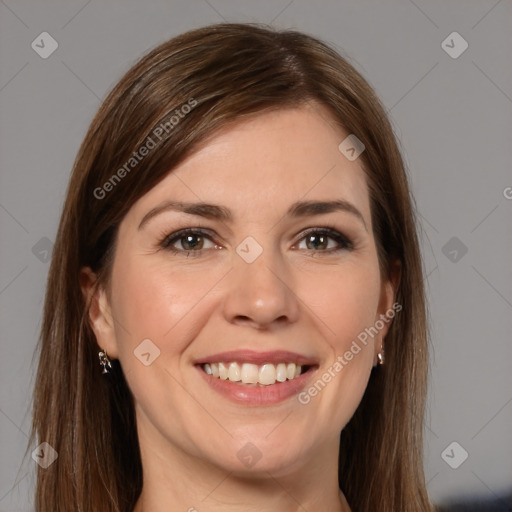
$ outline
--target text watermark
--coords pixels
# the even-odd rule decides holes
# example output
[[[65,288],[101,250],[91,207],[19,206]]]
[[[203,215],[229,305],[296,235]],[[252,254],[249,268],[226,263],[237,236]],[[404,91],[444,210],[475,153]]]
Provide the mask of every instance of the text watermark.
[[[111,192],[120,181],[148,155],[150,151],[154,149],[174,128],[198,103],[194,98],[190,98],[186,103],[182,104],[180,108],[177,108],[167,121],[160,123],[145,140],[145,141],[119,169],[100,187],[94,189],[93,194],[96,199],[101,200],[105,198],[108,192]]]
[[[396,313],[402,310],[402,305],[396,301],[391,308],[387,310],[385,314],[381,314],[379,319],[370,327],[359,333],[356,340],[353,340],[349,350],[345,351],[343,355],[338,355],[335,361],[321,376],[316,382],[305,391],[299,393],[298,400],[301,404],[306,405],[311,401],[311,398],[317,396],[319,392],[325,388],[327,384],[333,380],[336,376],[362,349],[357,340],[362,343],[365,347],[368,341],[368,336],[374,337],[379,331],[383,329],[387,322],[393,319]]]

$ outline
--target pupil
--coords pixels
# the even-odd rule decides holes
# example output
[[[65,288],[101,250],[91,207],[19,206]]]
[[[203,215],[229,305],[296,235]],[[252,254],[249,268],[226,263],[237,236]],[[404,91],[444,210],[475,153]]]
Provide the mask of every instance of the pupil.
[[[198,235],[187,235],[185,239],[185,245],[192,246],[191,248],[196,248],[196,247],[201,244],[198,241],[196,244],[192,243],[191,245],[190,240],[198,237]]]
[[[322,235],[310,235],[310,240],[313,240],[313,245],[316,247],[318,247],[315,243],[314,241],[318,242],[323,246],[325,245],[324,241],[325,242],[324,238],[326,238]]]

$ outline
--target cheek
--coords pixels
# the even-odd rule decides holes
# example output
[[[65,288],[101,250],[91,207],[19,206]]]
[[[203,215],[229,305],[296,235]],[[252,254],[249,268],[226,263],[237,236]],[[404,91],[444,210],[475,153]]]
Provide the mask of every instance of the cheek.
[[[187,422],[168,415],[176,404],[184,403],[184,394],[180,384],[183,380],[179,363],[180,357],[200,327],[200,322],[193,321],[201,314],[201,300],[216,281],[210,276],[191,275],[182,269],[178,272],[162,261],[155,263],[149,262],[150,256],[135,255],[118,260],[113,277],[113,314],[119,321],[116,325],[116,336],[122,368],[140,412],[150,418],[150,423],[160,426],[163,431],[170,422],[176,425]],[[146,358],[147,366],[144,361],[144,353],[150,353]]]
[[[307,282],[316,282],[318,286],[312,287],[306,303],[321,321],[317,322],[317,326],[322,332],[331,354],[330,359],[319,374],[316,380],[303,396],[303,402],[316,409],[312,416],[325,419],[333,435],[337,435],[353,415],[358,406],[366,388],[373,364],[373,338],[366,331],[375,323],[380,293],[380,276],[376,260],[368,258],[364,260],[353,260],[345,266],[333,267],[332,271],[318,276],[316,280],[304,276],[303,291]]]
[[[154,258],[153,262],[150,255],[135,255],[118,260],[113,279],[113,312],[124,328],[115,328],[120,352],[133,351],[143,340],[149,338],[157,345],[163,355],[173,356],[182,352],[193,335],[190,329],[200,329],[200,322],[190,322],[192,317],[197,318],[201,301],[214,286],[221,276],[211,271],[195,271],[191,268],[174,269],[161,258]]]
[[[358,260],[354,259],[345,265],[334,267],[329,271],[324,270],[316,275],[302,275],[301,298],[320,321],[319,325],[326,339],[337,354],[345,352],[358,335],[374,323],[378,308],[380,292],[380,277],[378,268],[371,258]]]

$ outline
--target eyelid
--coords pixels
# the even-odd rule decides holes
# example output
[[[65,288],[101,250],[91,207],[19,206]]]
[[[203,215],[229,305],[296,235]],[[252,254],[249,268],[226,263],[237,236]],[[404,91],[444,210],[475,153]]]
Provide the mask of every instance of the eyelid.
[[[196,227],[194,228],[185,228],[179,229],[170,233],[167,231],[163,232],[159,237],[158,247],[170,250],[174,249],[171,246],[173,242],[178,241],[182,238],[190,234],[195,235],[201,236],[207,238],[213,242],[213,238],[217,237],[220,238],[216,233],[211,230],[207,228]],[[178,252],[200,252],[202,251],[197,251],[175,250]]]
[[[209,228],[196,227],[192,228],[185,228],[174,231],[170,233],[167,231],[161,234],[158,244],[160,248],[167,250],[176,254],[193,254],[197,256],[201,255],[206,249],[193,250],[177,249],[173,247],[173,243],[188,235],[197,235],[208,239],[216,245],[218,245],[214,239],[219,236]],[[320,253],[331,254],[343,251],[354,250],[354,241],[348,236],[337,228],[326,224],[322,224],[308,227],[302,230],[297,236],[294,247],[303,240],[307,235],[317,233],[325,234],[329,238],[335,241],[341,247],[322,250],[306,249],[312,253]]]
[[[322,250],[306,249],[312,256],[316,256],[337,254],[343,251],[350,251],[354,250],[355,246],[353,239],[352,239],[341,231],[339,229],[325,225],[322,225],[304,229],[297,237],[297,242],[293,245],[295,246],[302,242],[308,235],[319,233],[335,241],[339,247]]]
[[[331,237],[344,239],[348,243],[352,243],[351,238],[337,228],[333,227],[324,224],[322,225],[316,226],[304,229],[297,236],[299,242],[307,235],[311,233],[316,233],[318,232],[325,233]]]

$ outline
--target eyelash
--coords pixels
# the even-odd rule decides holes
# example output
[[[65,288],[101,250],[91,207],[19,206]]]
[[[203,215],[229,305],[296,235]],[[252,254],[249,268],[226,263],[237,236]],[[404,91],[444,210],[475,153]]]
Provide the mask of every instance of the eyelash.
[[[182,250],[174,248],[171,244],[189,235],[198,235],[208,239],[213,242],[211,236],[204,230],[197,228],[188,228],[169,234],[164,234],[158,246],[174,254],[185,254],[188,258],[191,254],[194,258],[200,256],[205,249],[195,250]],[[335,249],[317,250],[311,249],[307,250],[313,253],[325,253],[330,254],[337,253],[344,250],[353,250],[353,244],[350,239],[335,229],[328,227],[313,228],[303,231],[300,238],[297,243],[301,242],[305,238],[309,235],[313,234],[318,235],[325,235],[337,242],[341,247]]]

